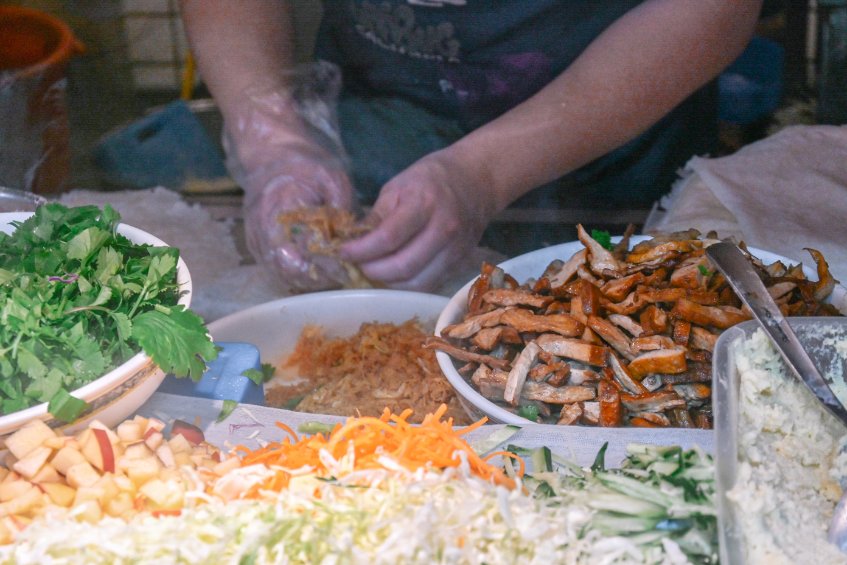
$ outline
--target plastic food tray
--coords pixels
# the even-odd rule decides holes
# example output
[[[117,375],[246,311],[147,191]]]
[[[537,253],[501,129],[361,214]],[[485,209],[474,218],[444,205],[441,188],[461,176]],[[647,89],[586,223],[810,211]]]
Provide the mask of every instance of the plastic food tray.
[[[720,562],[740,565],[744,563],[743,539],[738,524],[738,518],[732,504],[726,499],[726,494],[735,484],[738,467],[738,404],[739,382],[734,355],[735,345],[738,341],[749,338],[760,326],[754,319],[728,329],[718,338],[713,359],[714,403],[714,436],[720,549]],[[838,355],[831,340],[827,343],[828,338],[844,338],[847,334],[847,317],[789,317],[789,323],[825,378],[833,374],[845,374],[847,361]],[[841,401],[847,403],[847,399],[835,387],[834,392]]]

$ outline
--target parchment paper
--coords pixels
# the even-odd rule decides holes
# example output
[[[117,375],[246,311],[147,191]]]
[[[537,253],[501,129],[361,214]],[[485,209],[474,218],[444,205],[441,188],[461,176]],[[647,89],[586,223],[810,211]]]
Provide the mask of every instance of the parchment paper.
[[[155,393],[148,402],[139,409],[138,413],[146,417],[154,416],[167,423],[180,419],[199,426],[204,432],[208,441],[223,449],[239,444],[252,448],[260,447],[259,441],[279,441],[288,434],[274,424],[281,421],[296,431],[301,424],[308,422],[336,423],[346,421],[343,417],[309,414],[255,405],[240,404],[222,423],[216,423],[223,402],[219,401],[159,393]],[[600,428],[532,424],[524,427],[507,442],[527,448],[547,446],[554,452],[581,466],[590,466],[605,441],[609,443],[605,457],[607,466],[617,466],[625,457],[627,445],[634,443],[661,445],[678,445],[688,449],[696,445],[709,453],[713,453],[713,432],[708,430],[680,429]],[[466,435],[471,443],[487,437],[503,425],[487,425]]]
[[[793,126],[743,148],[732,155],[714,159],[694,157],[686,166],[681,179],[669,195],[659,202],[645,223],[644,232],[650,234],[694,228],[704,233],[714,229],[720,237],[732,237],[753,246],[814,266],[812,258],[803,248],[811,247],[823,253],[834,276],[843,283],[847,281],[847,126]]]

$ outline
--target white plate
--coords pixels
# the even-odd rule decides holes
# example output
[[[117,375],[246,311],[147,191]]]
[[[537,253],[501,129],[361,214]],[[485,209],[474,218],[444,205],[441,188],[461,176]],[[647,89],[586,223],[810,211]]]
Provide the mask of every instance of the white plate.
[[[164,378],[164,374],[145,353],[138,353],[127,361],[96,380],[78,389],[71,391],[72,395],[85,401],[91,405],[81,418],[69,425],[63,426],[54,421],[47,410],[47,402],[0,417],[0,436],[11,433],[31,419],[40,419],[69,432],[82,428],[95,419],[113,427],[132,414],[153,394]],[[120,224],[117,231],[135,243],[157,246],[168,246],[165,242],[142,230],[125,224]],[[190,306],[193,285],[190,274],[184,261],[180,258],[177,268],[177,280],[183,292],[178,302],[186,308]],[[15,221],[22,222],[33,214],[29,212],[0,213],[0,232],[11,233],[15,230],[11,224]]]
[[[446,377],[457,392],[465,408],[475,420],[485,415],[494,422],[523,425],[529,421],[483,397],[466,379],[459,374],[451,357],[445,353],[438,351],[436,355],[440,366]],[[531,278],[537,278],[554,259],[566,260],[585,247],[579,240],[544,248],[515,257],[498,265],[508,274],[512,275],[520,284]],[[467,296],[474,278],[453,295],[436,322],[435,332],[438,336],[444,327],[461,321],[467,310]],[[755,248],[747,248],[751,253],[766,264],[781,261],[788,266],[798,262],[779,255]],[[830,300],[841,312],[847,311],[847,289],[840,285],[836,285]],[[816,271],[810,268],[804,262],[804,271],[807,277],[817,281]],[[632,236],[631,245],[650,239],[650,236]],[[612,237],[613,242],[619,242],[621,237]],[[814,263],[810,256],[809,262]]]
[[[423,324],[431,327],[447,303],[447,298],[439,295],[405,291],[372,289],[319,292],[287,297],[257,305],[221,318],[207,325],[215,342],[246,342],[258,347],[262,362],[275,363],[281,361],[293,351],[304,325],[318,325],[323,327],[328,337],[340,337],[354,335],[363,323],[374,322],[399,324],[415,317]]]

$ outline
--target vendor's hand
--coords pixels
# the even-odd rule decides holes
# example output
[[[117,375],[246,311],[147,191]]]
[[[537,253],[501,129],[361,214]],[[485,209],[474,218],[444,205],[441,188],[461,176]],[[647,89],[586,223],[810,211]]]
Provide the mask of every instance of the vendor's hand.
[[[307,248],[308,240],[291,235],[280,222],[280,213],[307,207],[326,205],[342,209],[350,209],[354,203],[352,187],[344,170],[337,161],[330,159],[318,148],[302,145],[282,150],[278,159],[246,172],[242,186],[245,186],[244,223],[248,248],[256,261],[272,268],[283,289],[296,292],[320,290],[342,286],[347,278],[347,273],[336,259],[310,254]]]
[[[485,184],[451,156],[449,148],[424,157],[396,176],[383,187],[368,220],[376,228],[363,237],[342,246],[342,255],[357,264],[369,279],[379,281],[392,288],[414,290],[433,290],[443,283],[445,273],[479,243],[482,233],[495,210],[491,200],[485,196]]]

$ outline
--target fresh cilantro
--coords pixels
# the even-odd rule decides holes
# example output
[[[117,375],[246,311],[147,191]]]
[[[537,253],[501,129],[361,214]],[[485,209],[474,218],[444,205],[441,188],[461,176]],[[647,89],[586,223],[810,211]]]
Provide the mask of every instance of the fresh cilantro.
[[[14,222],[12,234],[0,233],[0,409],[4,415],[45,401],[55,418],[71,422],[85,410],[85,403],[69,392],[88,384],[143,350],[166,372],[199,379],[205,370],[205,363],[218,355],[201,318],[177,304],[181,293],[175,274],[180,250],[170,247],[156,247],[134,243],[116,231],[121,217],[113,208],[90,206],[68,207],[58,203],[47,203],[23,222]]]
[[[614,247],[611,241],[611,235],[607,230],[602,230],[592,229],[591,233],[591,237],[604,248],[611,251]]]
[[[222,407],[220,412],[216,420],[217,423],[220,423],[226,420],[232,413],[238,405],[238,401],[226,399],[222,403]]]
[[[531,404],[526,404],[520,406],[518,410],[518,415],[531,421],[537,422],[539,417],[539,409],[537,405]]]
[[[266,363],[261,363],[260,370],[254,369],[248,369],[243,372],[242,375],[250,379],[255,385],[260,386],[269,381],[274,375],[275,369],[273,365]]]
[[[702,265],[698,265],[698,270],[701,275],[706,277],[711,276],[712,273],[706,266],[701,264]]]

